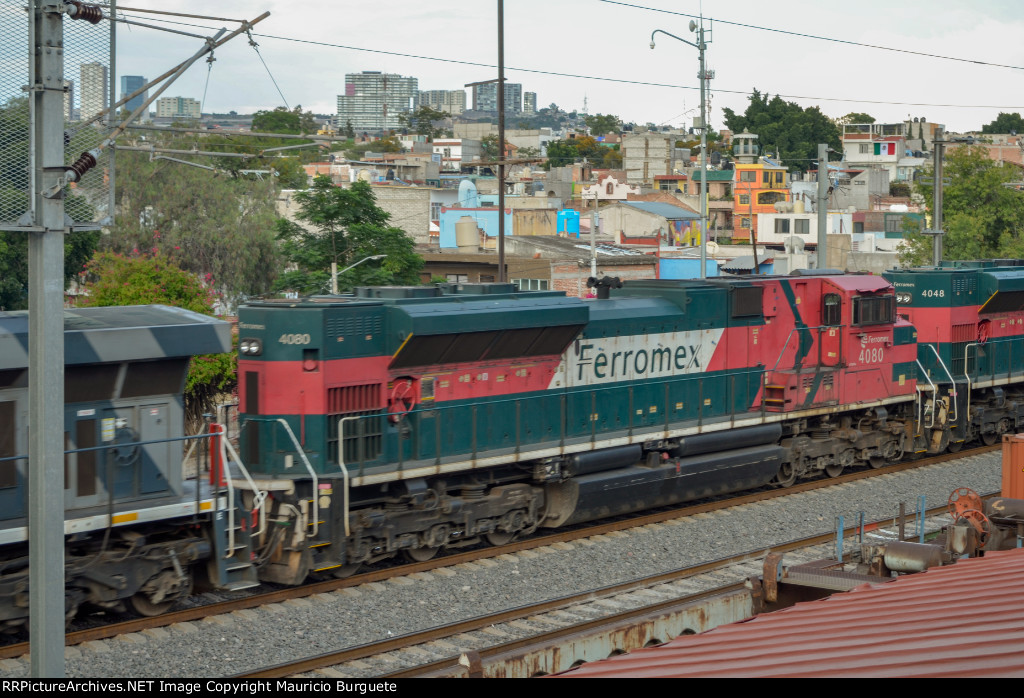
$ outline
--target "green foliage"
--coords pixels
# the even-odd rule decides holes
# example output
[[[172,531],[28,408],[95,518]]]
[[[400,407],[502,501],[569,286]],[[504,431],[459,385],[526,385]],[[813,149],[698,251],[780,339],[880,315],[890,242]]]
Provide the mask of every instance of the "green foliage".
[[[621,121],[617,116],[611,115],[604,115],[600,114],[584,117],[584,122],[594,136],[603,136],[609,133],[618,133],[621,127]]]
[[[303,134],[315,134],[318,129],[318,125],[312,112],[308,111],[303,114],[300,104],[290,111],[285,107],[278,107],[271,111],[265,110],[258,111],[253,115],[252,130],[256,132],[288,134],[298,135]]]
[[[348,289],[357,285],[402,284],[418,284],[423,261],[414,251],[414,242],[399,228],[388,225],[389,215],[376,205],[372,189],[368,183],[360,181],[354,183],[347,189],[335,186],[328,176],[316,177],[311,188],[295,195],[299,208],[296,218],[310,225],[308,229],[282,218],[277,224],[277,236],[284,254],[295,269],[280,276],[274,284],[275,290],[293,290],[303,295],[330,292],[330,264],[336,261],[339,272],[354,264],[359,265],[339,276],[339,289]],[[387,255],[386,259],[359,263],[362,259],[379,254]]]
[[[101,243],[105,250],[123,254],[154,253],[159,251],[187,271],[208,279],[221,292],[230,306],[247,297],[267,293],[281,259],[274,238],[276,183],[272,177],[256,180],[243,177],[236,178],[170,161],[151,161],[142,153],[124,153],[118,157],[118,206],[114,227]]]
[[[614,149],[601,144],[593,136],[583,136],[578,138],[550,142],[547,146],[547,152],[548,162],[544,165],[547,169],[569,165],[585,159],[596,166],[607,167],[616,167],[621,165],[621,155]]]
[[[816,107],[803,108],[792,102],[786,102],[778,96],[771,98],[754,90],[750,98],[750,102],[744,114],[740,116],[727,107],[723,109],[726,126],[735,133],[746,131],[758,134],[761,153],[773,152],[793,171],[803,171],[809,168],[817,157],[817,147],[819,143],[825,143],[835,150],[841,150],[839,127]]]
[[[95,307],[103,306],[160,304],[169,305],[213,316],[214,291],[191,273],[184,271],[170,260],[160,255],[98,253],[86,267],[86,287],[89,295],[83,297],[83,305]],[[237,373],[236,353],[195,356],[191,363],[185,389],[186,419],[194,433],[202,423],[202,414],[214,411],[216,397],[220,394],[235,389]]]
[[[889,191],[890,196],[903,197],[911,197],[912,189],[910,183],[902,181],[895,181],[890,184]]]
[[[427,106],[422,106],[413,112],[399,115],[399,122],[407,129],[415,133],[425,135],[431,141],[441,136],[443,128],[434,126],[435,122],[444,122],[449,117],[445,113]]]
[[[1000,112],[994,121],[983,126],[981,130],[983,134],[1006,134],[1011,132],[1024,133],[1024,120],[1020,113],[1006,113]]]
[[[368,152],[398,153],[402,152],[402,147],[398,140],[391,136],[377,140],[358,144],[346,150],[345,154],[347,158],[354,160],[360,160]]]
[[[857,112],[852,112],[836,120],[837,125],[841,126],[847,124],[872,124],[876,122],[876,119],[869,114]]]
[[[947,260],[1024,257],[1024,194],[1003,184],[1019,179],[1019,171],[1012,165],[989,160],[983,148],[963,146],[946,153],[943,174],[950,181],[943,191],[943,258]],[[903,256],[908,263],[931,263],[932,238],[921,234],[907,235],[908,249]],[[931,215],[933,183],[916,185],[917,193],[924,197]],[[932,176],[930,172],[925,172],[924,180]]]
[[[622,153],[617,149],[607,149],[604,155],[601,163],[604,168],[613,169],[618,169],[622,167]]]
[[[497,161],[500,157],[500,149],[498,143],[498,138],[496,134],[487,134],[481,141],[481,159],[484,161]]]

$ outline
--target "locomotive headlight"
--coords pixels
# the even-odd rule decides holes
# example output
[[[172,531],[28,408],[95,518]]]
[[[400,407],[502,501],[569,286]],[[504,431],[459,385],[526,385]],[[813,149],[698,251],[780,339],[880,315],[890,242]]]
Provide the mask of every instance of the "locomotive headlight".
[[[242,339],[239,345],[240,353],[244,355],[253,356],[261,354],[262,350],[262,345],[260,340],[256,339]]]

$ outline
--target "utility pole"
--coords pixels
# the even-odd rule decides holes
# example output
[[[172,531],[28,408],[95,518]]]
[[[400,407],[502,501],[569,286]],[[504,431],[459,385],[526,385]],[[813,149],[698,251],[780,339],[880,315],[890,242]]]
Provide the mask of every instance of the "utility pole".
[[[932,229],[927,233],[933,236],[933,266],[937,267],[941,264],[942,256],[942,236],[944,232],[942,228],[943,184],[943,152],[946,141],[941,129],[937,128],[933,138],[934,178],[933,201],[933,222]]]
[[[66,232],[62,179],[65,173],[64,161],[63,78],[63,5],[51,0],[33,0],[30,10],[31,38],[29,89],[30,94],[32,231],[28,232],[29,300],[29,451],[28,472],[30,669],[33,677],[62,678],[64,674],[64,630],[65,624],[63,486],[64,434],[64,241]]]
[[[505,264],[505,152],[504,71],[503,10],[503,0],[497,0],[498,26],[498,70],[497,93],[498,125],[498,213],[498,263],[499,269],[498,282],[507,282]]]
[[[827,171],[828,161],[828,144],[818,144],[818,162],[816,207],[817,215],[817,265],[819,269],[828,268],[828,243],[827,234],[828,184],[829,180]]]
[[[699,32],[698,46],[700,61],[701,119],[701,210],[700,279],[706,279],[706,270],[707,264],[706,255],[707,221],[707,121],[706,96],[708,75],[705,63],[705,52],[706,48],[703,24],[702,17]]]

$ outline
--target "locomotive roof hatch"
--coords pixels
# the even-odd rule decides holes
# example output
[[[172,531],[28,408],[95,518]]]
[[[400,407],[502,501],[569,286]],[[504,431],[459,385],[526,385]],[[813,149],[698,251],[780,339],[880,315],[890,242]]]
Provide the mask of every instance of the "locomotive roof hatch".
[[[589,320],[589,307],[577,298],[568,298],[561,294],[520,294],[498,297],[485,295],[448,297],[436,303],[399,304],[390,308],[390,329],[405,338],[391,361],[391,368],[559,354],[568,346]]]
[[[980,297],[986,299],[978,310],[979,314],[989,314],[1024,311],[1024,269],[1016,268],[1007,268],[1003,269],[988,269],[979,274],[980,278]]]

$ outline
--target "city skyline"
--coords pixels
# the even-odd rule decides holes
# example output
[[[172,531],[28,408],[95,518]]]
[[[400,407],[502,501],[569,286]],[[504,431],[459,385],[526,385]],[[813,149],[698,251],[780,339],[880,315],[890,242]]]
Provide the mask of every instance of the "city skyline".
[[[711,83],[710,126],[722,129],[722,107],[742,113],[753,89],[821,110],[831,118],[862,111],[888,123],[920,116],[946,125],[951,130],[972,130],[995,119],[1000,111],[1024,111],[1015,101],[1024,73],[1016,64],[1016,37],[1024,26],[1014,4],[1004,0],[974,7],[942,0],[922,11],[919,5],[866,0],[854,10],[801,0],[785,4],[786,12],[747,0],[738,0],[727,7],[705,6],[711,33],[706,60],[717,76]],[[218,8],[219,16],[250,18],[267,9],[272,15],[252,30],[273,81],[242,38],[220,48],[206,88],[207,70],[195,67],[180,80],[174,92],[207,96],[203,110],[250,112],[283,104],[274,82],[281,86],[286,103],[319,113],[333,113],[347,73],[376,70],[418,78],[419,90],[449,90],[496,77],[496,13],[494,4],[437,0],[430,4],[401,2],[389,4],[387,17],[371,6],[348,6],[343,20],[308,21],[322,6],[305,0],[270,0],[257,5],[226,0]],[[686,126],[698,111],[697,50],[659,33],[654,51],[649,48],[651,32],[658,28],[691,42],[687,17],[672,13],[700,13],[700,3],[653,0],[636,5],[590,0],[569,0],[555,4],[522,0],[505,5],[506,79],[539,94],[538,109],[554,102],[567,111],[581,111],[586,98],[590,113],[614,113],[625,121]],[[157,74],[195,50],[196,40],[139,29],[118,33],[119,62],[138,74]],[[170,0],[161,7],[171,11],[201,13],[194,0]],[[962,58],[956,61],[918,54]]]

